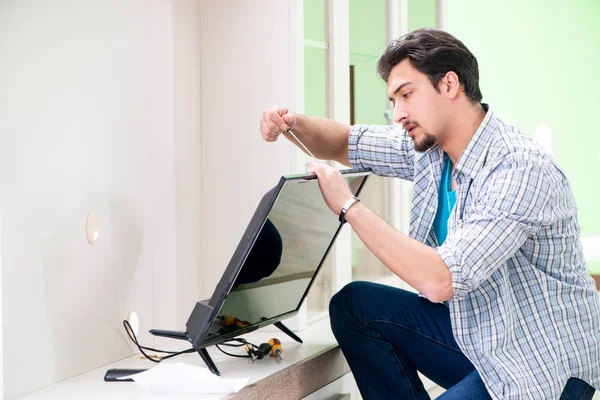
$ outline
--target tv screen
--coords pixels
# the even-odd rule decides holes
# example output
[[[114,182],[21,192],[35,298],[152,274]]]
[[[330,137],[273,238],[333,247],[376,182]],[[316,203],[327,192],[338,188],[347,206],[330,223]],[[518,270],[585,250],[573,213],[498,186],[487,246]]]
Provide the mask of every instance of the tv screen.
[[[338,217],[327,206],[321,193],[315,175],[283,176],[277,185],[264,195],[210,300],[198,302],[187,323],[187,335],[196,349],[202,348],[279,321],[297,313],[325,259],[341,227]],[[358,196],[371,170],[350,169],[341,171],[353,194]]]

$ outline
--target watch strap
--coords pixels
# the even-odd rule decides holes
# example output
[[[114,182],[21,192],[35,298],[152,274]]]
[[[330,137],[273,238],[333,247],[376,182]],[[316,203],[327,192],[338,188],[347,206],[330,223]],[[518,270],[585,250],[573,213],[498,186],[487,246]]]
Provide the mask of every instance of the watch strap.
[[[339,221],[342,223],[348,222],[345,219],[345,215],[352,205],[353,205],[361,200],[358,197],[354,196],[349,199],[346,202],[343,206],[341,211],[339,215]]]

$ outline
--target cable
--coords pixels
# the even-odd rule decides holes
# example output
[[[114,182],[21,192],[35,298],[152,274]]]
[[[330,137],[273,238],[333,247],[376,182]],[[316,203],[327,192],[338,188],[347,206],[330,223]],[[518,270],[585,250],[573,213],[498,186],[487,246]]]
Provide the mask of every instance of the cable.
[[[153,362],[158,363],[166,359],[174,357],[181,354],[192,353],[196,351],[196,350],[192,348],[185,350],[177,352],[161,350],[143,346],[140,345],[135,334],[128,321],[124,319],[123,324],[127,333],[129,337],[134,343],[138,348],[145,358]],[[145,350],[169,354],[166,356],[156,358],[158,359],[153,358],[146,354],[144,350]]]
[[[227,352],[220,348],[220,347],[218,344],[214,346],[223,353],[229,356],[241,358],[251,358],[251,356],[247,354],[245,355],[238,355],[230,353]],[[240,347],[238,346],[233,346],[236,347]]]
[[[233,347],[241,347],[246,345],[250,345],[254,348],[257,348],[258,346],[242,338],[234,338],[226,340],[223,342],[219,344],[221,345]],[[239,344],[230,344],[231,341],[239,342]]]
[[[131,340],[139,347],[146,350],[164,353],[173,354],[177,353],[179,352],[172,351],[168,351],[156,349],[139,345],[137,338],[130,325],[128,321],[124,320],[123,322],[127,332]]]
[[[129,337],[137,347],[144,357],[152,362],[159,363],[164,360],[183,354],[192,353],[197,351],[193,348],[188,349],[181,351],[169,351],[157,349],[140,345],[134,332],[131,326],[127,320],[123,320],[124,327]],[[220,345],[232,347],[252,346],[252,348],[259,348],[254,344],[249,342],[242,338],[232,338],[220,343]],[[165,356],[153,358],[146,354],[145,350],[168,354]],[[233,357],[246,358],[251,358],[251,355],[237,355],[229,353],[221,349],[218,344],[216,347],[225,354]],[[237,344],[227,343],[229,342],[238,342]]]
[[[229,356],[240,358],[252,358],[251,355],[247,354],[243,355],[238,355],[230,353],[227,352],[220,348],[220,345],[232,347],[240,347],[244,346],[246,347],[250,346],[253,348],[257,349],[259,347],[258,346],[250,342],[249,342],[242,338],[234,338],[225,341],[222,343],[215,345],[219,351]],[[237,343],[239,344],[234,344],[228,343],[226,343],[231,341],[239,342]]]

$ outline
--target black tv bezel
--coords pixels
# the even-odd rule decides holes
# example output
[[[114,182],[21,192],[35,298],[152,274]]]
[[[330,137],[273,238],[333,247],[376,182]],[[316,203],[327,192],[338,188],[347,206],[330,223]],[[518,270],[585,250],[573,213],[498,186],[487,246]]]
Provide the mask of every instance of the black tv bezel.
[[[191,314],[186,325],[190,341],[195,349],[201,349],[253,331],[265,326],[277,323],[282,320],[296,315],[309,292],[342,227],[340,223],[316,269],[310,282],[295,309],[279,315],[216,337],[209,340],[205,340],[208,331],[219,312],[227,295],[228,295],[266,220],[285,183],[294,180],[313,180],[317,179],[316,175],[299,174],[282,176],[277,185],[270,190],[263,196],[225,270],[210,299],[197,303],[205,305],[200,322],[195,308]],[[355,169],[339,170],[343,175],[349,177],[360,175],[364,175],[364,179],[354,195],[359,196],[368,179],[371,169]],[[201,326],[198,332],[196,328],[199,322]]]

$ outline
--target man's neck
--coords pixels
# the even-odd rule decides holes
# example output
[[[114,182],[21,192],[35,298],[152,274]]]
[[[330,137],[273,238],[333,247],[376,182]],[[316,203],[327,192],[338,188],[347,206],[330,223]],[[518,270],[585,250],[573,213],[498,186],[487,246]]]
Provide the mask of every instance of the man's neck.
[[[480,104],[474,105],[468,102],[463,109],[459,109],[456,114],[462,117],[453,119],[453,123],[449,128],[446,137],[447,141],[439,144],[448,155],[454,165],[456,165],[461,155],[477,130],[484,118],[486,113]]]

